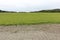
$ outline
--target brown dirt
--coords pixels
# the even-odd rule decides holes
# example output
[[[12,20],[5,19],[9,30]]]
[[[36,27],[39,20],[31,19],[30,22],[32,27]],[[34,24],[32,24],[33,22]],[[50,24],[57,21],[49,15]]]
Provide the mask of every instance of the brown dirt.
[[[41,24],[39,25],[23,25],[11,26],[0,26],[0,40],[60,40],[60,24]]]

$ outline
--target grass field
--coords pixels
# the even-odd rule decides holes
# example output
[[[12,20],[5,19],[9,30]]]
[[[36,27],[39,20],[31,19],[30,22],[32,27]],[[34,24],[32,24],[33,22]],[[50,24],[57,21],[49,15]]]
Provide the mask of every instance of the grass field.
[[[45,23],[43,24],[48,23],[60,23],[60,13],[0,13],[0,25],[16,25],[14,24],[19,25],[28,24],[26,25],[31,24],[41,24]]]

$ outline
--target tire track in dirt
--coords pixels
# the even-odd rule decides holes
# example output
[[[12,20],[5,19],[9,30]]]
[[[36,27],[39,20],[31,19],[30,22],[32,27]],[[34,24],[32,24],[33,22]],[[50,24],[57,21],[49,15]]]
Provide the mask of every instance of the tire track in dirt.
[[[42,24],[40,25],[24,25],[12,26],[0,26],[0,40],[60,40],[60,24]]]

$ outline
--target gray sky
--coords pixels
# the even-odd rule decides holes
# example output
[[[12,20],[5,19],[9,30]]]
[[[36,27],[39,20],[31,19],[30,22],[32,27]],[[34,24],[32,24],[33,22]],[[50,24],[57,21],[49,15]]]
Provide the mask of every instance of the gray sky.
[[[60,8],[60,0],[0,0],[0,9],[4,10],[13,11],[34,11],[38,10],[49,9]]]

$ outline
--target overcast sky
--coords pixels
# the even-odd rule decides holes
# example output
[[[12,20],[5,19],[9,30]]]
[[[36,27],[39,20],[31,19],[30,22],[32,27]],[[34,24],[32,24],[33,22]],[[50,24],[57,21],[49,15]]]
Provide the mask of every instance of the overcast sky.
[[[4,10],[13,11],[34,11],[38,10],[49,9],[60,8],[60,0],[0,0],[0,9]]]

